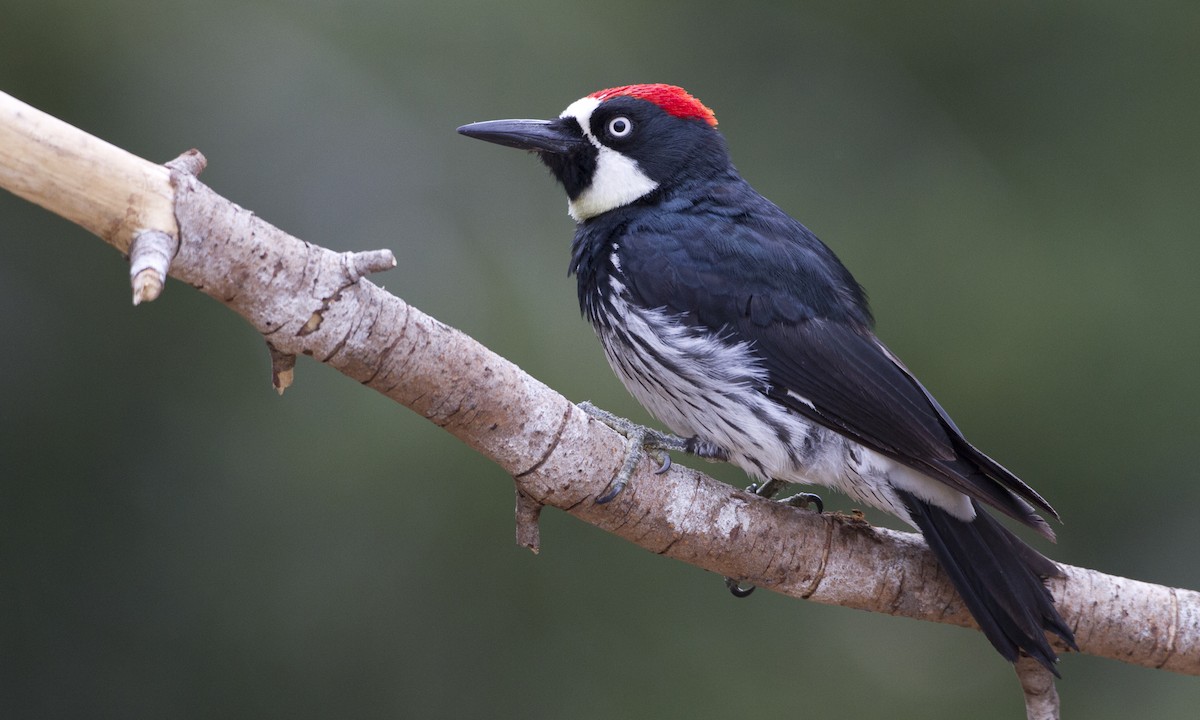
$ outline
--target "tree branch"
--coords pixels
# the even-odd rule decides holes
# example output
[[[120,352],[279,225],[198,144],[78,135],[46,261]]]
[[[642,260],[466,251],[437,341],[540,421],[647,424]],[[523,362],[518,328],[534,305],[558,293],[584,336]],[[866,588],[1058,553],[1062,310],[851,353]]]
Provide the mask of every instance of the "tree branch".
[[[836,514],[819,515],[768,502],[680,465],[664,476],[654,476],[649,462],[638,469],[629,488],[608,505],[596,505],[623,458],[623,439],[510,362],[363,278],[394,263],[390,251],[338,254],[290,236],[213,192],[194,177],[203,160],[193,151],[167,167],[144,161],[0,93],[0,185],[77,223],[125,253],[139,237],[157,238],[157,260],[143,265],[161,268],[162,236],[178,242],[168,273],[228,306],[262,334],[270,347],[276,388],[287,388],[296,355],[307,354],[429,419],[505,469],[518,485],[519,538],[528,547],[537,548],[537,510],[548,504],[654,552],[799,599],[974,628],[974,623],[918,535],[874,528],[858,518]],[[1066,576],[1049,584],[1083,652],[1183,674],[1200,675],[1200,594],[1065,566]],[[1048,698],[1041,676],[1020,671],[1027,697]]]
[[[1031,657],[1023,656],[1014,664],[1024,695],[1028,720],[1053,720],[1059,717],[1060,704],[1052,673]]]

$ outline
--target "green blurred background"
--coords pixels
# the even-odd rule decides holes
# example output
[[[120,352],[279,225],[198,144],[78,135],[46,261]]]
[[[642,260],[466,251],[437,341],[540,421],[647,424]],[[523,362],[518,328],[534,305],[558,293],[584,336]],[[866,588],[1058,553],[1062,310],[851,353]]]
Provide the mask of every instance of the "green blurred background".
[[[206,183],[294,235],[337,250],[393,248],[400,266],[375,280],[427,312],[467,332],[568,396],[646,420],[607,369],[565,273],[572,227],[561,192],[531,156],[457,137],[456,125],[496,117],[549,117],[590,90],[638,81],[683,84],[716,110],[742,174],[830,243],[871,292],[883,337],[933,390],[973,440],[1048,496],[1067,521],[1051,554],[1065,562],[1170,585],[1200,588],[1197,473],[1200,221],[1200,4],[1183,2],[670,3],[454,2],[106,2],[7,0],[0,18],[0,89],[141,156],[162,162],[193,146],[209,157]],[[509,717],[548,718],[771,717],[1021,718],[1021,698],[1012,674],[978,633],[784,599],[765,592],[737,602],[713,575],[644,552],[553,510],[543,516],[543,552],[537,558],[513,545],[511,482],[501,471],[425,421],[324,367],[302,360],[293,389],[276,398],[261,337],[218,304],[173,280],[158,303],[131,308],[125,260],[84,230],[0,192],[0,694],[2,717]],[[1196,717],[1200,680],[1071,655],[1058,688],[1071,718]],[[744,484],[739,472],[705,466],[727,481]],[[834,510],[852,505],[826,492]]]

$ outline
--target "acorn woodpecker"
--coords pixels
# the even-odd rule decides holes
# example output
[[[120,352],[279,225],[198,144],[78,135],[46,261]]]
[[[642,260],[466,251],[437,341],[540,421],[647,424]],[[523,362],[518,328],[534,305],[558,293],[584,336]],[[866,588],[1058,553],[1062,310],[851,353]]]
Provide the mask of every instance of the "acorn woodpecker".
[[[833,253],[811,231],[754,190],[735,170],[712,111],[681,88],[660,83],[605,89],[573,102],[554,120],[504,120],[469,124],[458,129],[464,135],[536,153],[567,191],[569,213],[577,223],[569,268],[577,277],[580,308],[595,329],[614,372],[646,409],[684,439],[650,433],[650,447],[682,449],[736,464],[756,480],[759,493],[771,496],[785,483],[813,483],[837,488],[856,500],[892,513],[920,531],[990,642],[1010,662],[1023,651],[1056,674],[1057,657],[1045,634],[1048,630],[1074,649],[1074,634],[1057,611],[1043,578],[1063,575],[1060,567],[1023,542],[983,509],[986,505],[1027,525],[1053,541],[1054,533],[1036,510],[1059,516],[1037,492],[968,442],[936,400],[872,331],[873,320],[863,289]]]

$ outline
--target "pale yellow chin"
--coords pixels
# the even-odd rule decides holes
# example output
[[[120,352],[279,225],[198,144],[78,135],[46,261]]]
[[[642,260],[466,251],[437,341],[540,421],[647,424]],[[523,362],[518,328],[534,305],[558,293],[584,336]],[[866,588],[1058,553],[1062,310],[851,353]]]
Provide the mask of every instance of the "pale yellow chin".
[[[576,198],[569,201],[568,212],[577,223],[608,211],[631,203],[655,190],[659,185],[642,172],[636,161],[596,142],[598,149],[597,165],[591,184]]]

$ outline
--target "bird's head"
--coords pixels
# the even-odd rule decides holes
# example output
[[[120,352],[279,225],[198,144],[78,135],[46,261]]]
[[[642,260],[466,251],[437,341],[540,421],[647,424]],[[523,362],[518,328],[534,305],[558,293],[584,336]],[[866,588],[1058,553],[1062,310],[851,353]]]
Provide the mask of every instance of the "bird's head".
[[[690,178],[701,179],[728,166],[727,152],[712,111],[680,87],[663,84],[643,84],[617,87],[595,92],[570,104],[555,120],[501,120],[475,123],[457,128],[461,134],[506,146],[533,151],[547,165],[569,195],[569,212],[577,223],[637,201]]]

